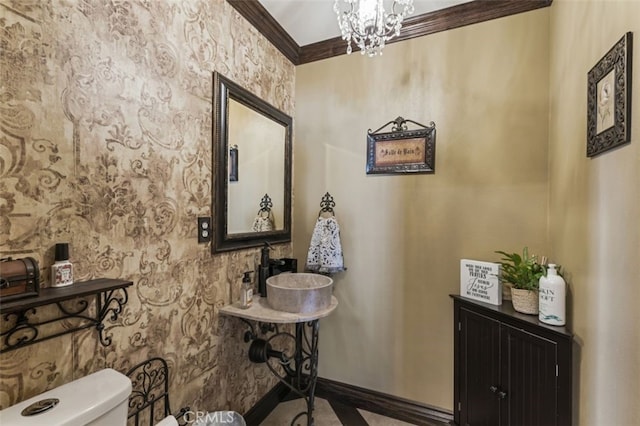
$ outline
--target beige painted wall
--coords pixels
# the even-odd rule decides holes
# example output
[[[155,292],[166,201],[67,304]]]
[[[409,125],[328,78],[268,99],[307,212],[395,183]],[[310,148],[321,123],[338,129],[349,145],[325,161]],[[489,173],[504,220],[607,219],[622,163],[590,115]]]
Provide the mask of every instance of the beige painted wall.
[[[640,215],[640,114],[640,1],[573,1],[555,0],[551,8],[550,110],[549,155],[550,206],[549,217],[550,241],[554,256],[567,268],[572,295],[571,321],[577,345],[576,372],[580,374],[576,384],[576,425],[640,425],[640,316],[637,305],[640,295],[638,264],[640,257],[639,219]],[[628,31],[634,32],[632,143],[589,160],[585,155],[586,127],[586,94],[587,72]]]
[[[549,10],[544,9],[386,46],[382,57],[340,56],[296,68],[294,254],[304,261],[322,195],[328,190],[335,198],[347,271],[336,278],[336,294],[340,303],[338,310],[322,323],[320,372],[321,376],[409,398],[451,410],[453,394],[452,304],[448,295],[459,290],[459,259],[464,258],[497,260],[494,250],[520,250],[527,244],[535,253],[547,250],[547,161]],[[426,124],[433,120],[437,125],[436,173],[432,175],[398,176],[366,176],[366,129],[376,129],[399,115]]]

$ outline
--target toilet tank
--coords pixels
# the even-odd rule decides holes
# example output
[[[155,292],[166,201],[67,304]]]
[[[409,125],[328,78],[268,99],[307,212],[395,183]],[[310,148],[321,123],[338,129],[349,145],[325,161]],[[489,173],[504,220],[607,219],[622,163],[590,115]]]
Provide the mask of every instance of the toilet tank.
[[[125,426],[127,420],[128,400],[132,388],[130,378],[112,369],[104,369],[41,394],[0,411],[0,425],[9,426]],[[54,406],[38,414],[27,416],[22,414],[24,410],[36,403],[35,408]],[[46,401],[37,405],[41,401]]]

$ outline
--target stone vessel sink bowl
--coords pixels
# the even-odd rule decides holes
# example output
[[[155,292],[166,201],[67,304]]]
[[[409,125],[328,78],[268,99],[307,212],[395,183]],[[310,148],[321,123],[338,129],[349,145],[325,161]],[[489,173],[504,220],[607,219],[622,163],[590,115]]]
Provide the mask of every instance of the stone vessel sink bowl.
[[[267,301],[272,309],[292,313],[296,313],[307,314],[317,312],[329,308],[331,303],[333,280],[329,277],[323,275],[308,273],[285,273],[270,277],[266,280],[267,288]]]

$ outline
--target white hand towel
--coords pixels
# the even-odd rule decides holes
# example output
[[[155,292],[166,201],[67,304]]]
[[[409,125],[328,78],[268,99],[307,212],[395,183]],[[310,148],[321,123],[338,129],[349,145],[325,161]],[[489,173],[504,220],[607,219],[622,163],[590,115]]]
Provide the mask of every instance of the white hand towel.
[[[175,417],[173,416],[169,416],[167,417],[155,425],[157,426],[179,426],[179,425]]]
[[[270,212],[259,211],[253,222],[252,227],[253,232],[261,232],[270,231],[274,230],[274,226],[273,222],[272,213]]]
[[[330,274],[346,270],[344,263],[342,250],[341,246],[339,226],[335,216],[325,217],[319,216],[315,225],[308,253],[306,265],[306,269],[310,271]]]

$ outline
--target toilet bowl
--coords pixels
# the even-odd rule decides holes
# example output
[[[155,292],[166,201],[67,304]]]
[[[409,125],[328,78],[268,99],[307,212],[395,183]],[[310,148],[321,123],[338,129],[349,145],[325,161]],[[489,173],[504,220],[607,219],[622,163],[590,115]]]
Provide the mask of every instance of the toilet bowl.
[[[104,369],[41,394],[0,411],[0,422],[5,426],[105,426],[126,425],[128,405],[128,399],[131,393],[132,387],[130,379],[126,376],[112,369]]]
[[[128,377],[112,369],[105,369],[40,394],[0,411],[0,425],[5,426],[123,426],[127,424],[129,398],[132,392],[132,383]],[[244,419],[239,413],[231,411],[204,412],[192,413],[189,423],[195,426],[246,426]],[[157,424],[177,425],[175,418],[169,417]]]

